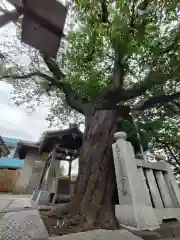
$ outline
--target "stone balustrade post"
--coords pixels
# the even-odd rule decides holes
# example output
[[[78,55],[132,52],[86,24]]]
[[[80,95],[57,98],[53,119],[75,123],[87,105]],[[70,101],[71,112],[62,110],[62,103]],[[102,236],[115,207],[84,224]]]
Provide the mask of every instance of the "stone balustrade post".
[[[173,206],[176,208],[180,208],[180,190],[178,186],[174,175],[173,172],[172,166],[166,161],[164,161],[164,163],[167,169],[167,173],[165,175],[164,173],[164,178],[168,188],[173,202]]]
[[[133,148],[130,142],[126,141],[126,133],[122,132],[118,132],[114,135],[116,142],[112,146],[116,178],[118,195],[119,201],[119,205],[116,205],[115,210],[116,216],[120,224],[128,225],[140,229],[155,229],[159,227],[159,225],[156,216],[152,207],[146,199],[148,199],[146,196],[147,192],[144,191],[144,187],[136,164],[134,152]]]

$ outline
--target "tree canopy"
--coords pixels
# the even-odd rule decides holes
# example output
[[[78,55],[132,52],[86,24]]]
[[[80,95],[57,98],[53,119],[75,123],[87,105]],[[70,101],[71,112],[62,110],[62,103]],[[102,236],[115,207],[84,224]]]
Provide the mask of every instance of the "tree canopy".
[[[144,0],[140,1],[132,0],[110,1],[106,0],[98,1],[86,1],[78,0],[71,4],[67,24],[68,33],[67,38],[62,41],[57,62],[44,56],[44,65],[39,54],[32,66],[7,68],[7,74],[1,77],[15,86],[15,103],[20,104],[26,102],[41,102],[44,96],[50,100],[51,107],[48,119],[52,123],[58,124],[58,120],[66,122],[74,117],[78,121],[83,121],[83,115],[87,116],[88,109],[92,103],[99,109],[108,109],[119,108],[121,117],[126,120],[120,120],[120,129],[126,131],[131,139],[136,135],[129,113],[134,113],[139,123],[139,129],[146,150],[148,144],[156,147],[161,146],[165,143],[179,142],[180,84],[179,76],[180,64],[179,16],[180,4],[177,0],[173,1],[163,0],[150,1]]]

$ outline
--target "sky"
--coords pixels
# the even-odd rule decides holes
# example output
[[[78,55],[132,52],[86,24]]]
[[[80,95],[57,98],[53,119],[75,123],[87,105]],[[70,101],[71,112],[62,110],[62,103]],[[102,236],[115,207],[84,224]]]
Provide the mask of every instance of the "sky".
[[[38,108],[30,115],[28,113],[27,109],[24,107],[16,107],[12,102],[11,98],[11,94],[12,86],[6,83],[0,81],[0,135],[6,137],[12,137],[25,140],[36,141],[38,140],[41,133],[47,130],[49,130],[48,127],[48,123],[45,119],[47,115],[48,110],[47,106],[42,105]],[[72,165],[72,175],[77,175],[78,169],[78,162],[79,161],[75,160]],[[68,175],[68,166],[67,162],[62,162],[63,167],[64,165],[64,175]]]
[[[4,137],[11,137],[21,139],[21,140],[38,141],[41,134],[45,131],[50,130],[48,127],[49,123],[45,120],[47,116],[49,108],[48,109],[49,102],[44,103],[47,105],[41,105],[31,114],[28,113],[28,109],[24,106],[18,107],[13,104],[11,91],[13,90],[11,85],[0,80],[0,135]],[[9,24],[0,29],[0,53],[4,53],[2,54],[5,55],[7,61],[13,66],[13,63],[17,63],[24,67],[28,66],[28,56],[29,50],[33,50],[28,45],[22,44],[18,37],[19,33],[19,29],[15,25],[14,23],[9,23]],[[5,0],[0,0],[0,7],[9,11],[15,8]],[[64,32],[68,31],[65,24]],[[63,1],[65,5],[66,0]],[[1,62],[0,64],[0,71],[1,69]],[[83,132],[83,125],[81,129]],[[66,125],[62,127],[67,127]]]
[[[25,108],[27,107],[16,107],[13,103],[11,99],[11,91],[12,87],[8,84],[3,82],[0,82],[0,113],[1,111],[0,118],[0,135],[4,136],[5,137],[12,137],[25,140],[36,141],[39,139],[41,133],[44,131],[48,130],[48,123],[45,119],[47,115],[48,109],[47,107],[42,105],[30,114],[29,114],[27,109]]]
[[[45,119],[47,115],[48,111],[48,107],[43,105],[39,107],[29,116],[28,110],[24,107],[18,107],[14,105],[11,99],[11,95],[12,87],[11,85],[0,80],[0,135],[4,137],[11,137],[20,139],[25,140],[33,141],[37,141],[42,133],[48,129],[48,123]],[[0,43],[0,51],[4,54],[12,54],[12,60],[17,61],[26,61],[24,56],[19,55],[16,53],[17,47],[22,48],[23,47],[19,40],[17,45],[12,44],[16,38],[17,40],[16,33],[16,29],[15,25],[11,23],[1,29],[0,30],[0,36],[1,34]],[[6,0],[0,0],[0,6],[3,7],[2,3],[6,4]],[[10,5],[6,5],[10,11],[12,8],[8,6]]]

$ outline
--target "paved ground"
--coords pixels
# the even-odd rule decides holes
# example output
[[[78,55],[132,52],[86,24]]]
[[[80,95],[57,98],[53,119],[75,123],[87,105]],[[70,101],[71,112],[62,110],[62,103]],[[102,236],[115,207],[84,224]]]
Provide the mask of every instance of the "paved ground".
[[[26,194],[18,194],[4,193],[0,193],[0,199],[5,198],[11,199],[28,198],[30,199],[32,195]]]
[[[33,205],[31,199],[30,201],[30,196],[0,195],[0,240],[28,240],[32,239],[36,237],[41,238],[46,238],[49,236],[41,218],[39,212]]]
[[[128,228],[132,233],[140,237],[145,240],[154,240],[158,239],[171,240],[180,240],[180,222],[172,221],[170,222],[168,222],[161,224],[160,229],[157,229],[153,231],[140,231],[132,229],[131,230]]]
[[[26,239],[28,240],[38,236],[39,237],[46,237],[43,239],[48,239],[47,231],[46,230],[41,219],[38,211],[37,206],[33,205],[30,199],[31,195],[14,195],[0,194],[0,240],[7,240]],[[137,231],[131,230],[131,232],[142,239],[149,240],[161,239],[168,240],[180,240],[180,222],[174,222],[169,222],[161,224],[161,228],[154,231]]]

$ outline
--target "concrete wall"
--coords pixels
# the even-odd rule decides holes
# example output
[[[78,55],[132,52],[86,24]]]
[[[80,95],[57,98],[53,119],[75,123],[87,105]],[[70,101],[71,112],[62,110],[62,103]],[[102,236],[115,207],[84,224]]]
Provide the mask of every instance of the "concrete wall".
[[[32,171],[32,173],[29,183],[27,187],[26,192],[27,193],[31,194],[36,189],[39,182],[42,171],[44,167],[45,162],[43,161],[38,160],[36,161],[35,161]]]
[[[38,149],[30,149],[28,152],[24,161],[24,168],[22,168],[18,179],[15,186],[14,191],[16,193],[26,193],[31,194],[36,187],[40,178],[41,172],[44,166],[45,162],[46,161],[41,161],[40,156]]]

